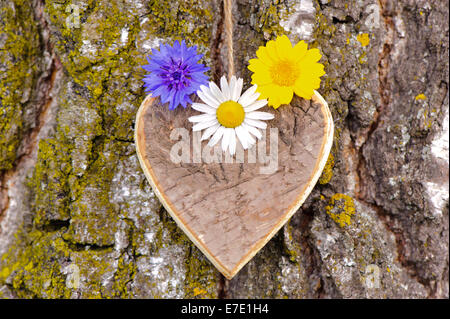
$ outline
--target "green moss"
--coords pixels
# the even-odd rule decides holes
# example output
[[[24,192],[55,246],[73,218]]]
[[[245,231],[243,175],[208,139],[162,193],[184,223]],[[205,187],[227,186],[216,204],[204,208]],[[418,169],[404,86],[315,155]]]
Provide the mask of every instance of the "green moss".
[[[343,102],[337,89],[341,84],[343,80],[335,75],[345,76],[340,68],[338,71],[339,66],[329,62],[326,56],[326,51],[329,47],[330,39],[334,38],[337,30],[335,24],[328,20],[326,16],[318,9],[316,13],[315,29],[312,36],[315,40],[310,44],[311,48],[317,48],[324,54],[320,62],[323,64],[326,73],[322,78],[320,91],[327,101],[330,107],[336,127],[340,127],[344,125],[344,121],[348,113],[348,104]],[[342,63],[345,63],[349,52],[348,46],[344,46],[337,49],[341,56]]]
[[[154,1],[148,4],[148,10],[153,13],[149,17],[147,24],[151,33],[157,36],[165,38],[172,37],[175,39],[183,39],[192,44],[200,45],[209,58],[209,50],[204,50],[209,48],[212,31],[211,27],[213,23],[213,12],[212,4],[205,5],[204,3],[195,0],[177,1],[176,4],[170,0],[163,0],[161,1]]]
[[[132,297],[127,287],[127,284],[132,281],[136,272],[136,265],[134,262],[126,261],[122,256],[118,262],[118,269],[114,276],[113,293],[113,297],[127,298]]]
[[[285,228],[284,226],[284,232],[288,237],[288,244],[284,244],[285,250],[289,256],[290,261],[295,262],[297,262],[301,248],[300,246],[293,237],[292,232],[292,226],[289,222]]]
[[[285,29],[280,25],[280,21],[281,21],[287,18],[289,14],[288,12],[292,11],[292,8],[286,7],[286,4],[279,1],[277,1],[267,4],[267,2],[263,0],[259,0],[257,4],[260,8],[257,12],[251,11],[251,13],[255,19],[255,29],[258,33],[265,34],[270,36],[277,35],[282,35],[286,33]]]
[[[182,1],[154,1],[148,4],[148,21],[141,26],[138,15],[124,15],[123,12],[131,10],[119,1],[99,2],[90,1],[86,10],[90,14],[85,18],[85,12],[80,12],[81,18],[87,21],[82,23],[80,28],[67,28],[66,19],[71,13],[66,13],[65,9],[69,2],[58,6],[48,3],[46,9],[53,23],[58,29],[61,36],[57,42],[57,49],[69,53],[63,55],[63,63],[72,75],[76,73],[86,79],[94,75],[88,68],[97,63],[107,64],[113,61],[125,58],[123,54],[131,53],[133,59],[138,59],[139,65],[144,61],[142,54],[137,52],[134,43],[138,32],[142,29],[154,36],[165,38],[169,35],[175,39],[184,39],[190,44],[200,45],[200,49],[206,52],[209,46],[212,21],[211,9],[194,0]],[[94,54],[80,54],[83,40],[86,35],[98,51]],[[128,41],[123,47],[119,46],[121,33],[125,27],[128,31]],[[101,95],[102,88],[98,86],[90,88],[98,94]],[[130,65],[129,61],[122,61],[123,66]],[[102,71],[108,74],[108,68]],[[131,63],[132,67],[137,63]],[[93,82],[94,78],[89,78]]]
[[[2,71],[0,75],[0,171],[11,169],[16,158],[19,145],[24,133],[28,128],[24,118],[29,97],[25,96],[33,89],[39,70],[41,52],[39,34],[37,25],[33,18],[34,12],[29,1],[14,0],[0,4],[0,41],[1,46],[0,55],[0,67]]]
[[[218,272],[200,251],[193,244],[189,244],[190,246],[188,249],[189,253],[185,262],[186,269],[185,282],[185,298],[217,298],[217,284]]]
[[[33,189],[34,196],[33,207],[36,213],[34,220],[35,224],[39,227],[48,225],[53,220],[67,220],[70,218],[69,205],[69,186],[68,179],[71,169],[71,165],[70,158],[66,155],[71,153],[72,145],[60,142],[65,138],[60,136],[59,140],[52,139],[40,140],[39,145],[38,158],[33,177],[28,186]]]
[[[327,214],[341,227],[347,226],[351,224],[351,217],[356,213],[355,206],[353,200],[350,196],[343,194],[337,193],[332,196],[329,202],[328,206],[325,207]]]
[[[110,201],[110,191],[111,183],[119,158],[112,150],[120,151],[119,143],[106,140],[105,144],[101,143],[102,148],[97,147],[90,151],[97,152],[93,160],[88,164],[88,168],[82,178],[74,178],[71,184],[71,197],[74,199],[71,205],[71,223],[68,231],[65,235],[65,239],[74,243],[93,244],[100,246],[110,246],[114,244],[114,238],[117,227],[119,216],[117,209]]]
[[[124,293],[126,289],[122,284],[125,285],[125,268],[123,264],[117,267],[116,261],[112,257],[113,251],[112,247],[101,249],[77,249],[72,246],[71,258],[72,264],[77,265],[80,272],[81,285],[89,288],[84,290],[83,291],[82,298],[93,299],[101,298],[126,297]],[[112,277],[117,278],[118,281],[112,287],[104,286],[105,279]],[[122,263],[120,258],[118,263]]]
[[[319,183],[323,185],[329,183],[333,175],[333,168],[335,163],[334,162],[334,157],[332,153],[330,153],[321,176],[319,179]]]
[[[313,38],[317,40],[312,43],[312,47],[317,47],[322,39],[326,39],[334,37],[335,34],[337,29],[336,28],[335,24],[331,23],[328,20],[322,13],[319,9],[316,13],[316,18],[315,25],[316,27],[313,33]]]
[[[89,290],[83,290],[81,298],[99,298],[118,297],[122,298],[129,297],[129,292],[126,285],[133,278],[135,271],[135,264],[121,256],[117,262],[117,269],[114,260],[111,256],[113,248],[99,249],[82,249],[63,240],[61,235],[66,229],[62,229],[54,232],[43,232],[36,230],[26,234],[26,239],[11,246],[8,252],[3,255],[0,264],[0,286],[8,282],[20,298],[69,298],[83,286],[88,286]],[[62,269],[73,264],[79,272],[79,286],[68,285],[70,270]],[[102,285],[103,279],[113,275],[114,281],[112,289]]]
[[[29,298],[33,297],[50,298],[65,298],[70,297],[71,291],[67,288],[65,283],[66,279],[58,263],[49,263],[48,260],[55,259],[64,259],[69,257],[67,246],[62,240],[57,232],[50,232],[44,233],[36,230],[26,235],[27,239],[26,245],[22,246],[13,245],[6,254],[3,255],[0,264],[2,271],[0,274],[0,285],[8,281],[14,290],[20,298]]]
[[[111,181],[116,166],[122,155],[124,147],[122,142],[116,141],[116,136],[108,136],[106,131],[115,128],[118,136],[128,138],[132,135],[132,119],[134,110],[130,110],[130,114],[120,117],[112,111],[116,102],[124,98],[124,88],[127,84],[125,72],[128,72],[141,61],[132,57],[137,54],[130,49],[117,56],[113,56],[105,49],[104,56],[94,61],[83,60],[75,44],[82,37],[79,29],[68,30],[65,24],[65,5],[55,6],[50,2],[46,2],[47,9],[64,39],[56,42],[68,74],[75,82],[88,89],[87,95],[85,89],[77,90],[79,97],[78,101],[67,100],[67,96],[74,97],[65,90],[61,93],[58,125],[55,137],[40,141],[37,162],[33,177],[29,183],[34,199],[33,207],[36,213],[33,223],[33,234],[27,234],[18,240],[6,254],[1,266],[1,284],[7,279],[12,282],[14,289],[25,297],[64,297],[73,292],[65,287],[65,276],[57,266],[64,263],[61,258],[68,255],[75,260],[89,287],[90,294],[85,296],[89,298],[100,297],[105,294],[105,287],[101,287],[101,277],[108,271],[114,272],[113,259],[104,255],[111,252],[118,216],[117,209],[110,203],[109,196]],[[80,105],[86,110],[91,109],[100,116],[98,121],[85,123],[81,121],[69,122],[61,116],[67,110],[72,110]],[[133,266],[119,260],[116,283],[112,290],[112,296],[126,296],[125,278],[133,272]],[[115,16],[100,28],[107,44],[113,44],[113,33],[126,22],[125,17],[119,10],[114,11]],[[87,159],[83,169],[73,161],[81,152]],[[54,221],[66,221],[69,226],[48,234],[49,229],[63,225]],[[80,251],[78,247],[90,243],[99,249]],[[60,242],[64,249],[48,251],[54,242]],[[83,142],[84,149],[77,143],[76,136],[83,136],[90,139]],[[31,243],[26,239],[31,236],[40,238]],[[134,96],[130,96],[137,108],[139,101]],[[69,60],[75,56],[79,56],[81,60]],[[67,48],[71,53],[66,56],[64,52]],[[66,117],[76,118],[77,114],[70,115]],[[95,69],[92,64],[96,64],[100,67]],[[120,73],[124,75],[117,76],[113,73]]]

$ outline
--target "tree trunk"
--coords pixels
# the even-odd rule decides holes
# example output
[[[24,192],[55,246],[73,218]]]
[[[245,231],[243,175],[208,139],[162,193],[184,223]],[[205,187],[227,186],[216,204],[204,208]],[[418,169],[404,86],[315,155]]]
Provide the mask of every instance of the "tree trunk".
[[[0,256],[0,297],[81,298],[113,297],[134,298],[448,298],[448,189],[448,119],[449,113],[448,72],[448,2],[417,0],[390,1],[236,0],[233,8],[235,72],[250,84],[249,59],[254,58],[257,47],[278,35],[287,34],[293,42],[304,39],[322,52],[326,72],[319,91],[329,103],[335,126],[333,148],[322,176],[303,206],[264,248],[231,280],[226,280],[180,230],[160,204],[140,168],[133,138],[136,112],[145,95],[142,86],[144,57],[161,42],[182,38],[205,54],[203,60],[210,68],[211,79],[218,80],[227,67],[222,1],[171,0],[151,1],[113,0],[42,1],[0,0]]]

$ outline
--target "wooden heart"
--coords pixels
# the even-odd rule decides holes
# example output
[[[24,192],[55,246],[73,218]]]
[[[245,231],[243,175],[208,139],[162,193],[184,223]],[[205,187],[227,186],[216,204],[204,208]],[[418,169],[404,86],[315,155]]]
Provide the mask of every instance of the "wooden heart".
[[[277,164],[272,171],[259,162],[261,152],[256,152],[258,156],[255,163],[253,152],[257,147],[250,152],[241,150],[245,157],[243,163],[206,163],[193,151],[194,135],[188,117],[200,113],[188,107],[186,110],[181,107],[169,112],[167,105],[161,105],[159,98],[147,97],[141,105],[136,117],[135,138],[137,152],[142,168],[153,189],[166,209],[179,226],[225,277],[231,279],[274,235],[298,209],[310,193],[319,178],[327,160],[332,143],[334,127],[330,111],[326,102],[316,91],[311,101],[295,97],[290,105],[282,106],[276,110],[264,108],[275,115],[275,119],[268,121],[267,136],[272,128],[276,128],[278,133]],[[185,128],[188,141],[189,161],[177,163],[171,156],[174,145],[181,142],[170,138],[174,128]],[[267,143],[260,148],[269,155],[272,140],[267,138]],[[211,151],[205,140],[201,143],[203,152]],[[221,151],[215,154],[223,155]]]

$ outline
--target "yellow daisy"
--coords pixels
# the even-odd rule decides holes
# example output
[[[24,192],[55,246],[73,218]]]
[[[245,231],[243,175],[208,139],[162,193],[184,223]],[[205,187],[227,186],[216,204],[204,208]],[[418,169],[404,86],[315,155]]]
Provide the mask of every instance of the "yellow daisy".
[[[249,61],[249,70],[253,71],[252,80],[252,84],[257,84],[257,91],[261,94],[259,99],[268,99],[268,105],[277,108],[282,104],[289,104],[295,94],[306,99],[311,99],[315,89],[318,89],[320,85],[320,77],[325,74],[323,65],[318,62],[322,56],[317,48],[307,50],[307,44],[302,40],[293,47],[287,36],[284,35],[274,40],[267,42],[266,46],[262,46],[256,51],[257,58]]]

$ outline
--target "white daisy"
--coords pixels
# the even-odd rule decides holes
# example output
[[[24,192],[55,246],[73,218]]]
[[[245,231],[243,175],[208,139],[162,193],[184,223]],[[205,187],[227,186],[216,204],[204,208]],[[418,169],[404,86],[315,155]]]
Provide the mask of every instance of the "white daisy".
[[[234,155],[236,148],[236,135],[244,149],[250,148],[256,141],[254,137],[259,139],[263,136],[259,129],[266,129],[267,125],[263,120],[269,120],[274,118],[274,115],[266,112],[255,111],[268,104],[266,99],[258,100],[260,94],[256,92],[257,85],[253,85],[241,95],[243,84],[243,79],[232,76],[230,84],[223,75],[220,81],[221,89],[214,82],[210,82],[208,87],[201,85],[197,93],[200,98],[204,103],[193,103],[192,108],[205,114],[190,117],[189,121],[195,123],[193,127],[193,131],[199,131],[204,130],[201,140],[205,140],[211,138],[208,144],[211,148],[222,138],[222,149],[224,152],[228,149],[231,155]]]

